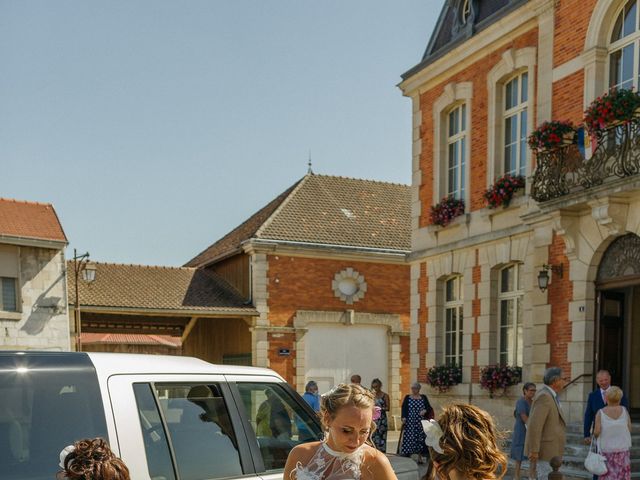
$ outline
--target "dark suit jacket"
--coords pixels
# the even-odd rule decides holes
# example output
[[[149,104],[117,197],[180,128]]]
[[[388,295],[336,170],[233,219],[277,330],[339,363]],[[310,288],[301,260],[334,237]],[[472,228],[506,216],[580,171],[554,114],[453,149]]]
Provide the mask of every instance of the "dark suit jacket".
[[[584,438],[591,437],[591,431],[595,418],[597,412],[605,406],[600,390],[600,387],[589,394],[586,408],[584,416]],[[621,401],[621,405],[628,409],[629,407],[627,397],[623,395]]]

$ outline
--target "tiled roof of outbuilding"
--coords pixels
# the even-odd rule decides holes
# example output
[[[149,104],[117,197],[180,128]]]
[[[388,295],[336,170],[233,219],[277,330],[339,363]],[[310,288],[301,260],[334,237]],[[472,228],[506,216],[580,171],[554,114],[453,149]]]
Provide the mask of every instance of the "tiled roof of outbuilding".
[[[244,223],[189,262],[187,266],[201,266],[238,249],[244,241],[251,239],[319,245],[327,245],[406,252],[410,250],[411,232],[410,207],[410,187],[398,184],[325,175],[309,174]],[[268,216],[263,215],[266,210],[272,211]],[[243,227],[251,224],[251,228]]]
[[[81,340],[82,344],[126,344],[149,345],[159,345],[177,348],[181,347],[181,338],[167,335],[141,334],[89,333],[81,332]]]
[[[219,312],[233,314],[244,314],[251,315],[256,312],[237,291],[215,273],[205,269],[162,267],[106,263],[95,263],[96,269],[95,280],[89,284],[80,277],[79,288],[79,298],[83,307],[101,307],[133,309],[144,309],[175,311],[198,311],[214,313]],[[75,303],[75,278],[73,261],[68,261],[67,276],[70,306]]]
[[[57,215],[52,205],[47,203],[42,203],[21,201],[10,199],[0,198],[0,235],[3,236],[21,238],[62,242],[68,242]]]

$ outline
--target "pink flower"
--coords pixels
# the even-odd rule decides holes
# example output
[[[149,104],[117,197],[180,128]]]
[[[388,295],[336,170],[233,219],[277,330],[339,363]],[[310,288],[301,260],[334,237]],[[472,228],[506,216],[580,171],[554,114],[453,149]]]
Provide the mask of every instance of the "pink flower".
[[[382,413],[382,411],[381,407],[377,406],[374,406],[373,409],[372,419],[373,421],[377,421],[381,417]]]

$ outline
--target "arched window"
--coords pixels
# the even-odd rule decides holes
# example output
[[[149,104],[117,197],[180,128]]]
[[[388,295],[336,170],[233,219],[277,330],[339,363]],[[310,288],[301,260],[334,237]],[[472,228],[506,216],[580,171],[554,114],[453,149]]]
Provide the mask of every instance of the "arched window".
[[[503,172],[508,174],[526,176],[527,154],[528,150],[526,142],[528,132],[527,128],[528,84],[528,75],[526,71],[517,75],[505,83],[503,96],[504,100],[503,120],[504,130],[504,161]]]
[[[462,365],[463,314],[462,276],[455,276],[445,280],[444,317],[445,322],[444,329],[444,363],[447,365]]]
[[[448,115],[447,146],[447,189],[446,194],[454,197],[458,199],[465,199],[465,189],[466,181],[465,177],[466,155],[466,105],[462,104],[453,108]]]
[[[638,3],[640,0],[629,0],[624,6],[617,16],[610,39],[609,54],[609,87],[624,88],[638,88],[639,84],[638,53],[640,50],[640,34],[638,14],[639,8]]]
[[[522,321],[523,313],[523,303],[524,292],[522,282],[522,264],[513,263],[500,270],[498,296],[499,330],[498,360],[501,365],[522,366],[523,362],[523,325]]]

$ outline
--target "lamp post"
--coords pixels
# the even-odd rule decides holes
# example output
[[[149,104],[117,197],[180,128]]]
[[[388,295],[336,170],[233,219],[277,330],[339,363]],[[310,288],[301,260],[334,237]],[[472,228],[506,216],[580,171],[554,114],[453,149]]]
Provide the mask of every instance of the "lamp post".
[[[94,264],[89,264],[89,252],[79,255],[77,253],[75,248],[73,258],[74,264],[75,286],[75,299],[74,318],[76,333],[76,351],[81,351],[81,320],[79,296],[79,285],[78,285],[80,273],[82,273],[82,279],[89,283],[95,280],[96,269]]]

